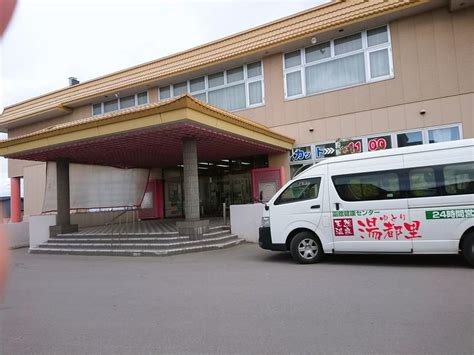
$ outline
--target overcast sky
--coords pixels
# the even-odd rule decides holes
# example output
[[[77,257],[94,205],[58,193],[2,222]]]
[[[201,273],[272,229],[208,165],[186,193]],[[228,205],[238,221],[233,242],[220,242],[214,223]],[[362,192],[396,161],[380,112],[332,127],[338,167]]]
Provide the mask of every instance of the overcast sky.
[[[0,92],[3,96],[3,105],[6,106],[67,86],[69,76],[74,76],[83,81],[184,50],[322,4],[325,0],[303,1],[266,1],[262,0],[242,1],[206,1],[176,0],[172,1],[142,0],[18,0],[18,4],[10,25],[5,34],[2,43],[0,64],[2,69]],[[9,195],[9,182],[7,178],[6,163],[2,157],[0,161],[0,196]]]

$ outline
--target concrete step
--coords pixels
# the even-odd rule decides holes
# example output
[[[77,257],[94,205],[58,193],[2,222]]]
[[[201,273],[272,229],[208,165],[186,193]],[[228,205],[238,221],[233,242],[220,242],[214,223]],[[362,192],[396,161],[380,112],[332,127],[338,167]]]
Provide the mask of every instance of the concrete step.
[[[203,245],[182,247],[164,250],[144,249],[57,249],[45,247],[30,248],[30,253],[35,254],[48,254],[87,255],[120,256],[163,256],[181,254],[204,251],[214,250],[226,248],[238,245],[244,241],[243,239],[237,238],[233,240],[221,243],[212,243]]]
[[[208,244],[223,243],[234,240],[238,238],[236,235],[231,235],[227,233],[228,235],[198,240],[193,240],[170,242],[165,243],[156,241],[143,243],[137,243],[133,241],[128,243],[110,241],[103,243],[57,243],[49,241],[46,243],[39,245],[39,248],[60,249],[117,249],[140,250],[147,249],[161,250],[206,245]]]
[[[103,236],[99,238],[98,237],[88,238],[50,238],[47,243],[63,243],[67,244],[82,243],[150,243],[154,242],[161,243],[172,243],[177,242],[186,241],[190,240],[188,236],[164,237],[139,237],[135,238],[123,237],[116,236],[110,237]]]
[[[226,235],[230,234],[230,230],[224,229],[213,229],[208,232],[209,233],[205,233],[204,232],[203,237],[208,238],[217,237]]]
[[[118,238],[147,238],[151,237],[158,238],[163,238],[178,237],[178,232],[149,233],[116,233],[118,232],[112,233],[82,233],[78,233],[64,234],[60,234],[56,237],[59,238],[66,239],[71,238],[75,239],[82,238],[90,239],[91,238],[107,238],[111,237]]]
[[[220,225],[216,226],[210,226],[209,228],[209,232],[212,232],[220,230],[225,230],[230,231],[230,226],[228,225]]]

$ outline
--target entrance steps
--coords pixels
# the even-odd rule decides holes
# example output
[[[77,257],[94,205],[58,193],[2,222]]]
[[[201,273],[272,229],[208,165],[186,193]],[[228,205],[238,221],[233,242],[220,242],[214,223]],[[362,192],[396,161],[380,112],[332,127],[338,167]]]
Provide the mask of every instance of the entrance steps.
[[[134,233],[130,232],[125,234],[105,233],[75,233],[58,235],[56,238],[51,238],[45,243],[30,249],[30,253],[37,254],[58,254],[81,255],[105,255],[128,256],[162,256],[228,248],[239,244],[243,242],[238,236],[231,234],[228,226],[216,226],[210,228],[209,232],[203,235],[202,239],[196,240],[192,240],[186,236],[179,236],[177,232],[149,233]]]

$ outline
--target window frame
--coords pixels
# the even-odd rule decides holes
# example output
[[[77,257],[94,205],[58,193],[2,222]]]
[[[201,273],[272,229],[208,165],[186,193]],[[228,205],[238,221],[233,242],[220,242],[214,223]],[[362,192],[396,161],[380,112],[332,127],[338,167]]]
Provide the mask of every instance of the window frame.
[[[224,70],[203,75],[196,76],[186,80],[187,84],[187,92],[192,96],[205,93],[206,97],[205,103],[209,103],[209,92],[215,91],[235,86],[244,84],[245,96],[245,107],[230,111],[234,112],[264,106],[265,104],[264,66],[262,59],[243,64],[239,66],[234,66],[231,68]],[[260,82],[262,94],[262,102],[253,104],[250,104],[250,94],[249,85],[256,82]],[[231,82],[230,84],[228,81],[228,71],[229,71],[243,66],[243,79]],[[209,75],[223,73],[224,81],[223,85],[214,86],[210,89],[209,84]],[[192,92],[191,91],[190,81],[204,77],[205,89]],[[247,66],[255,63],[260,62],[261,71],[260,75],[249,78]],[[174,83],[163,85],[158,86],[158,101],[166,100],[160,98],[160,88],[165,87],[169,87],[170,93],[170,97],[167,99],[175,97],[174,92]],[[182,83],[183,81],[178,82]]]
[[[394,77],[393,57],[390,27],[389,24],[386,24],[347,34],[313,45],[282,53],[282,59],[284,94],[284,100],[292,100],[304,97],[322,94],[333,91],[340,90],[381,81],[390,79]],[[321,91],[313,93],[307,93],[305,72],[306,68],[357,54],[364,53],[365,82],[350,85]],[[389,66],[389,74],[372,79],[371,80],[370,63],[370,53],[388,48]],[[361,32],[362,48],[341,54],[335,55],[335,48],[334,41],[346,37],[357,34]],[[310,62],[306,62],[306,57],[305,53],[306,49],[318,45],[322,44],[330,42],[330,57]],[[388,42],[375,45],[368,47],[367,31],[378,28],[386,26],[387,30]],[[301,94],[288,96],[287,83],[286,75],[298,71],[300,72],[302,87]],[[285,54],[300,51],[300,65],[288,68],[285,67]]]
[[[129,108],[145,105],[149,103],[149,97],[148,90],[130,95],[123,96],[125,97],[134,96],[134,104],[135,105],[124,108],[121,107],[121,102],[120,102],[123,97],[117,97],[116,99],[103,101],[101,102],[91,104],[91,116],[96,116],[101,115],[106,113],[104,110],[104,103],[107,102],[116,101],[117,103],[117,108],[118,109],[107,112],[108,113],[114,112]],[[146,92],[146,103],[138,105],[138,95],[142,94]],[[101,112],[97,114],[94,114],[94,106],[100,104],[101,110]]]

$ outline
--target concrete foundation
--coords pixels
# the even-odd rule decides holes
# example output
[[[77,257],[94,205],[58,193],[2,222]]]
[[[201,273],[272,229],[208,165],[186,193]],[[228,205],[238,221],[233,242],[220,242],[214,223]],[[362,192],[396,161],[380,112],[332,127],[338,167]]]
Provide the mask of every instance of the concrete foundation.
[[[203,234],[208,233],[209,229],[209,220],[192,220],[190,221],[186,220],[182,221],[176,223],[177,229],[180,236],[189,236],[193,240],[203,239]]]

